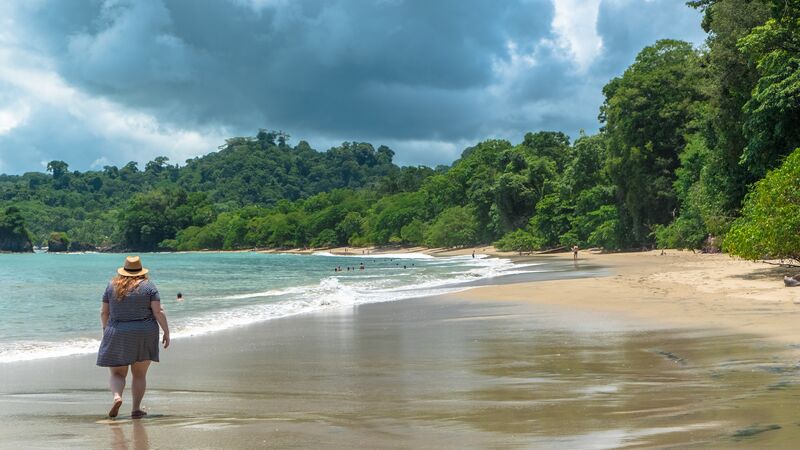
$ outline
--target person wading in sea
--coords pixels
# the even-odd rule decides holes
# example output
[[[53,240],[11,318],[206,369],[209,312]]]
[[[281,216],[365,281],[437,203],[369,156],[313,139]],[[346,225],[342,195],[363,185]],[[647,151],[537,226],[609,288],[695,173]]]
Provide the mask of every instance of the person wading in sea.
[[[156,287],[147,277],[148,269],[143,267],[139,257],[128,256],[123,267],[117,270],[118,275],[113,278],[106,288],[102,298],[101,320],[103,335],[97,358],[97,366],[110,368],[110,389],[113,395],[113,404],[107,415],[112,418],[116,417],[122,404],[122,396],[129,368],[132,373],[132,407],[131,418],[139,419],[147,415],[141,408],[141,402],[146,390],[146,375],[151,362],[159,362],[159,325],[164,333],[162,342],[165,349],[170,345],[170,336],[166,316],[161,306],[160,296]]]

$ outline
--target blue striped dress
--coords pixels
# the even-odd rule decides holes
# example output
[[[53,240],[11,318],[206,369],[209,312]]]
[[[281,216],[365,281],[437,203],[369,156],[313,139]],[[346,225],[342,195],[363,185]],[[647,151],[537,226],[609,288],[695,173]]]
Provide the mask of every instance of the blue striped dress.
[[[160,301],[160,297],[157,289],[153,283],[148,280],[144,280],[127,296],[122,299],[116,298],[112,283],[108,285],[103,295],[102,301],[109,304],[110,316],[107,326],[104,331],[97,358],[97,365],[105,367],[125,366],[140,361],[159,361],[159,326],[153,315],[150,305],[151,301]]]

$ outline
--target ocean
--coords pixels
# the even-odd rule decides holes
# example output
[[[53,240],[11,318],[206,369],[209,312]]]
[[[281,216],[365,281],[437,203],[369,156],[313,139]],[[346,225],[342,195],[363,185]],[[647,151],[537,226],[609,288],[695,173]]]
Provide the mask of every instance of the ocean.
[[[509,275],[554,270],[545,263],[514,264],[510,260],[483,256],[433,257],[422,254],[394,254],[338,256],[323,252],[308,255],[231,252],[227,253],[163,253],[141,254],[144,265],[150,269],[150,277],[159,289],[169,319],[172,338],[179,339],[297,314],[334,309],[346,310],[362,304],[399,300],[455,292],[470,285]],[[0,364],[11,362],[96,352],[101,334],[99,313],[103,289],[124,260],[124,255],[91,253],[79,254],[37,254],[0,254]],[[176,301],[177,292],[183,293],[184,301]],[[335,272],[334,267],[342,267],[342,272]],[[363,262],[365,270],[358,269]]]

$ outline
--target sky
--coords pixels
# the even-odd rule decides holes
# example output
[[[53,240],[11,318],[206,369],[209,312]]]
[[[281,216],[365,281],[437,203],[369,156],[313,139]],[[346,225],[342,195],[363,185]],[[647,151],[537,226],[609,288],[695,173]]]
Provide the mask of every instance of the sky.
[[[682,0],[62,0],[4,0],[0,5],[0,173],[43,171],[50,160],[65,160],[73,170],[89,170],[136,161],[143,165],[161,154],[175,164],[216,150],[230,136],[254,136],[259,128],[282,130],[291,134],[290,144],[304,139],[320,151],[350,140],[390,146],[396,153],[395,162],[402,165],[450,164],[467,147],[487,138],[503,138],[517,143],[527,131],[558,130],[576,138],[580,131],[597,132],[603,85],[626,69],[643,47],[663,38],[683,39],[699,46],[706,38],[700,27],[700,15]]]

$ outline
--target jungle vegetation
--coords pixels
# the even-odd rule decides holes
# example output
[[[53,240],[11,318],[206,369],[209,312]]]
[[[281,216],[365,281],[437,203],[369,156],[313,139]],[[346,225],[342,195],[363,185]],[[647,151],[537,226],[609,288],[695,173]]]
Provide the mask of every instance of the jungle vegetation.
[[[574,139],[559,131],[532,131],[517,143],[490,138],[464,150],[460,158],[447,167],[398,167],[391,148],[351,141],[319,153],[303,140],[292,146],[286,133],[261,130],[255,136],[229,138],[218,151],[177,165],[160,156],[140,169],[135,162],[86,172],[70,171],[66,161],[50,161],[46,173],[0,176],[0,208],[16,207],[11,217],[22,217],[35,243],[44,242],[54,232],[72,241],[136,250],[175,250],[395,245],[459,246],[493,242],[502,249],[522,251],[572,245],[613,249],[652,247],[698,248],[721,244],[733,253],[750,258],[800,256],[800,126],[800,0],[696,0],[688,4],[703,11],[707,41],[700,49],[682,41],[663,39],[643,49],[627,69],[603,87],[604,101],[599,111],[600,131],[590,136],[582,132]]]

